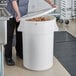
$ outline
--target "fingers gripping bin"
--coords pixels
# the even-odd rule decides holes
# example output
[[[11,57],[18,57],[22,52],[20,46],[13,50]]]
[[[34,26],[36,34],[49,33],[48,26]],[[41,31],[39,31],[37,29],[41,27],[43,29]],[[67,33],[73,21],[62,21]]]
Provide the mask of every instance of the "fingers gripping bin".
[[[56,24],[56,18],[52,16],[49,16],[50,20],[48,21],[29,21],[21,20],[20,25],[18,29],[20,31],[22,31],[23,37],[23,63],[24,67],[29,68],[27,69],[39,71],[42,70],[46,70],[52,67],[53,63],[53,50],[54,36],[54,31],[58,31],[58,28]]]

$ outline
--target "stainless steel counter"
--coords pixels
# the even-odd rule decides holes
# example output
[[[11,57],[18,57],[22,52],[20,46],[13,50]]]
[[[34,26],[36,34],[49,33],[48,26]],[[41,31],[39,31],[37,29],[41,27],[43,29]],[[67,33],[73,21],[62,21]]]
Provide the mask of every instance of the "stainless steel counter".
[[[4,56],[3,51],[3,45],[0,45],[0,76],[4,76],[4,57],[3,54]]]

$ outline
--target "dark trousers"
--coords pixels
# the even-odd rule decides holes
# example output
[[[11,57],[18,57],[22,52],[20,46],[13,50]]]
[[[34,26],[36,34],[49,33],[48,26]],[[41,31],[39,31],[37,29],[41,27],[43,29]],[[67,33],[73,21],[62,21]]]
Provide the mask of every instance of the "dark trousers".
[[[12,44],[14,32],[15,28],[16,30],[16,47],[15,45],[16,49],[16,53],[19,55],[23,56],[23,52],[22,43],[22,32],[17,31],[17,29],[19,25],[20,22],[16,22],[15,18],[9,18],[11,19],[7,21],[7,44],[5,46],[5,57],[12,58]]]

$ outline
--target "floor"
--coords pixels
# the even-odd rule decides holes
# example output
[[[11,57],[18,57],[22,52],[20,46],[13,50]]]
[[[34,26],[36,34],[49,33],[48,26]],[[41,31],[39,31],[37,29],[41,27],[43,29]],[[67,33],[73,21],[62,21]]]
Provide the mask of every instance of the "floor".
[[[24,67],[23,66],[22,60],[16,57],[15,54],[15,49],[13,46],[13,52],[14,50],[13,57],[14,61],[15,59],[16,65],[14,66],[7,66],[5,63],[5,76],[70,76],[70,75],[65,69],[54,56],[54,63],[52,67],[53,68],[48,69],[47,71],[43,71],[39,72],[40,71],[36,72],[38,71],[33,71],[29,70]]]
[[[15,49],[13,46],[13,59],[15,60],[16,64],[15,66],[7,66],[5,63],[5,69],[4,73],[5,71],[5,76],[71,76],[71,75],[64,66],[61,62],[57,57],[54,57],[54,63],[53,67],[46,71],[36,72],[38,71],[31,71],[23,67],[23,63],[21,59],[17,58],[15,55]],[[67,31],[73,35],[75,38],[76,34],[76,29],[75,31],[76,26],[74,25],[76,25],[76,21],[74,19],[73,21],[69,21],[71,22],[67,25],[63,23],[63,24],[58,23],[59,30],[62,31]],[[63,42],[65,41],[60,40]],[[64,39],[66,37],[65,35]],[[61,48],[60,50],[62,50]],[[71,26],[72,26],[72,27],[71,28]]]
[[[72,19],[74,20],[69,20],[69,24],[61,23],[63,24],[59,23],[58,24],[59,30],[62,31],[66,31],[75,37],[76,37],[76,19]]]
[[[55,41],[54,45],[55,43],[54,48],[54,54],[55,56],[65,68],[71,75],[72,76],[76,76],[76,38],[72,36],[72,35],[67,32],[63,31],[65,32],[55,32]],[[57,37],[57,35],[58,35],[58,36]]]

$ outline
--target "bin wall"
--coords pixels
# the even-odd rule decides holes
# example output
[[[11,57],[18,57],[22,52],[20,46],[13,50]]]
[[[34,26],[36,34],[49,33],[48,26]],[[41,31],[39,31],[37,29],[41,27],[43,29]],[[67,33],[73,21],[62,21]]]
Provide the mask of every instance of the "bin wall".
[[[26,33],[23,33],[23,37],[24,35],[23,40],[24,40],[23,43],[23,50],[24,54],[23,52],[24,63],[23,61],[25,67],[33,70],[44,70],[49,68],[52,67],[53,63],[53,41],[54,37],[53,39],[54,33],[52,32],[51,31],[49,36],[49,34],[47,35],[38,35],[40,34],[36,35],[28,35],[30,36],[24,34]]]

